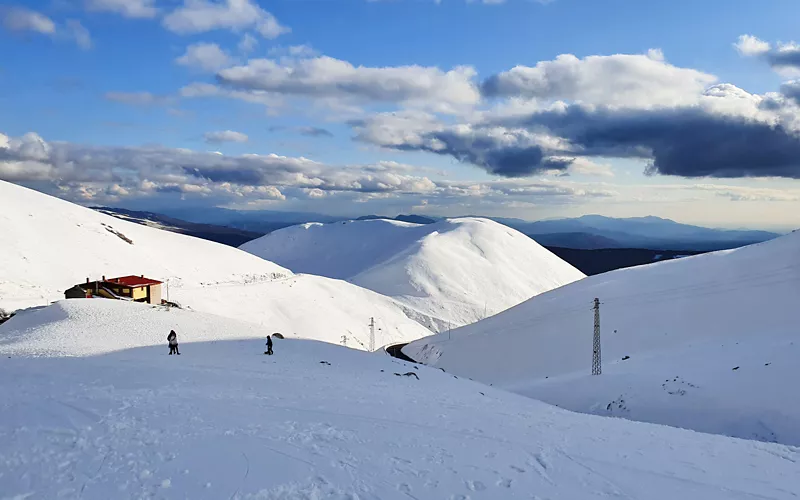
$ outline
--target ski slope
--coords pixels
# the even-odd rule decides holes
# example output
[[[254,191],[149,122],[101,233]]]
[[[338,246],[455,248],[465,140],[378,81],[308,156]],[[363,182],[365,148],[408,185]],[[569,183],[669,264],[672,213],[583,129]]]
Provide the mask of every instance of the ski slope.
[[[276,340],[274,357],[263,356],[263,339],[250,339],[252,325],[206,315],[96,299],[26,311],[0,327],[0,391],[3,395],[0,417],[0,490],[2,498],[127,499],[385,499],[595,499],[618,498],[731,500],[796,498],[800,494],[799,449],[785,446],[696,433],[668,427],[576,414],[425,367],[415,368],[388,357],[306,340]],[[169,325],[178,329],[182,356],[168,356],[164,331]],[[115,318],[121,329],[92,327],[92,321]],[[156,346],[116,350],[156,342]],[[98,343],[112,352],[97,353]]]
[[[536,295],[585,277],[582,273],[554,255],[522,233],[487,219],[473,218],[458,218],[422,225],[382,219],[339,222],[327,224],[309,223],[279,230],[242,245],[242,249],[296,271],[345,280],[388,296],[407,306],[407,312],[436,331],[471,323],[497,313]]]
[[[403,351],[416,360],[577,411],[623,417],[748,438],[800,445],[800,409],[791,381],[798,379],[797,348],[800,343],[795,315],[800,300],[800,231],[757,245],[617,271],[594,276],[537,297],[496,316],[452,332],[452,341],[442,334],[411,343]],[[593,321],[592,300],[600,297],[603,376],[591,377]]]
[[[431,332],[404,314],[402,306],[389,298],[346,282],[317,276],[297,275],[275,264],[228,246],[123,221],[14,184],[0,181],[0,234],[4,235],[0,249],[0,308],[12,310],[43,305],[63,298],[63,291],[76,284],[103,276],[145,275],[165,282],[169,299],[189,308],[258,324],[266,331],[337,343],[345,341],[352,347],[365,348],[369,346],[369,318],[375,316],[378,326],[376,345],[419,338]]]

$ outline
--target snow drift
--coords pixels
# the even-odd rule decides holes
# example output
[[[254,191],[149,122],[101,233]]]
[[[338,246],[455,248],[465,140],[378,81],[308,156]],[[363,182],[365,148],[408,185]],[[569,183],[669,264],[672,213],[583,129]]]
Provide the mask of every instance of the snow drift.
[[[789,499],[800,494],[799,456],[796,448],[695,433],[661,426],[575,414],[424,367],[418,369],[385,356],[372,355],[323,343],[298,340],[275,341],[275,356],[263,356],[263,339],[239,340],[251,336],[252,326],[219,317],[211,328],[205,315],[112,301],[73,301],[22,314],[0,327],[0,391],[3,395],[0,435],[0,489],[4,498],[127,499],[353,499],[532,498],[604,499],[612,497],[653,499],[700,498],[711,500],[758,498]],[[94,352],[96,343],[118,348],[162,338],[167,324],[176,327],[184,343],[181,356],[168,356],[165,344],[78,358],[26,357],[22,346],[42,345],[49,338],[57,354]],[[91,325],[93,319],[115,317],[122,328],[104,330]],[[26,352],[43,354],[38,348]]]
[[[536,295],[585,277],[582,273],[557,257],[522,233],[487,219],[473,218],[458,218],[422,225],[382,219],[340,222],[327,224],[309,223],[279,230],[240,246],[246,251],[299,272],[315,274],[344,280],[394,298],[407,306],[407,311],[437,331],[474,322],[508,308]]]
[[[346,282],[313,276],[299,276],[273,263],[228,246],[123,221],[14,184],[0,181],[0,232],[4,240],[0,248],[0,308],[15,309],[48,304],[63,297],[64,290],[86,279],[141,274],[166,282],[169,298],[195,310],[221,315],[261,325],[266,333],[276,332],[366,348],[369,344],[369,317],[375,317],[380,328],[376,345],[422,337],[430,332],[403,313],[402,307],[391,299]]]
[[[758,245],[606,273],[548,292],[494,317],[452,332],[452,341],[442,334],[415,342],[403,349],[411,358],[579,411],[622,416],[743,437],[800,444],[800,432],[789,423],[800,421],[800,405],[790,394],[789,380],[796,379],[800,371],[788,356],[798,339],[795,312],[800,299],[800,233],[795,233]],[[601,328],[604,375],[586,381],[591,369],[593,322],[592,301],[596,297],[601,300]]]

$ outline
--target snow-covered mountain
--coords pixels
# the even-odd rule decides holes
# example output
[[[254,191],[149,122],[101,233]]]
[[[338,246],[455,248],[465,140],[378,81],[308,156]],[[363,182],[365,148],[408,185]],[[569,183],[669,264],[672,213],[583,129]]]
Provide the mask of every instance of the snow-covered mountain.
[[[758,245],[611,272],[588,278],[541,295],[496,316],[452,332],[452,341],[442,334],[412,343],[403,350],[414,359],[574,410],[637,419],[738,436],[800,445],[800,407],[791,381],[800,377],[800,365],[796,363],[800,342],[795,311],[800,300],[800,231]],[[603,375],[592,378],[593,298],[600,298]]]
[[[536,295],[585,277],[582,273],[517,231],[487,219],[473,218],[443,220],[423,225],[383,219],[338,222],[327,224],[309,223],[279,230],[240,246],[244,250],[296,271],[342,279],[391,297],[407,306],[407,312],[437,331],[471,323],[497,313]]]
[[[346,282],[317,276],[297,275],[273,263],[228,246],[123,221],[14,184],[0,181],[0,232],[4,241],[0,245],[0,308],[13,309],[44,305],[64,297],[64,290],[87,279],[140,274],[166,282],[169,299],[196,310],[234,318],[260,325],[264,334],[277,331],[287,335],[339,343],[345,338],[348,346],[366,348],[369,344],[369,317],[375,317],[378,327],[376,345],[419,338],[430,332],[405,315],[402,306],[389,298]]]
[[[253,336],[255,326],[199,313],[115,301],[76,300],[22,313],[0,327],[0,391],[3,411],[0,420],[0,493],[9,499],[186,499],[290,500],[331,499],[435,500],[453,498],[519,499],[528,498],[579,499],[635,498],[652,500],[693,499],[718,500],[767,498],[787,500],[800,494],[797,448],[696,433],[672,428],[576,414],[431,369],[328,344],[298,340],[275,341],[275,356],[263,356],[262,340],[234,340]],[[168,356],[163,335],[171,327],[179,331],[182,356]],[[156,342],[156,346],[116,350]]]

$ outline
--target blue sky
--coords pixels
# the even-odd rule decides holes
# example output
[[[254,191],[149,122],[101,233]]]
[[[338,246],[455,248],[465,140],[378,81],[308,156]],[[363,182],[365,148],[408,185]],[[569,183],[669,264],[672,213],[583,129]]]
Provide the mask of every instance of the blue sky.
[[[800,223],[800,48],[795,43],[800,4],[787,0],[769,2],[576,0],[482,2],[461,0],[308,1],[288,0],[13,0],[0,6],[0,44],[5,48],[0,73],[0,176],[85,205],[162,206],[185,204],[246,209],[297,210],[343,214],[416,212],[443,215],[474,213],[535,219],[598,213],[613,216],[658,215],[684,221],[724,227],[794,228]]]

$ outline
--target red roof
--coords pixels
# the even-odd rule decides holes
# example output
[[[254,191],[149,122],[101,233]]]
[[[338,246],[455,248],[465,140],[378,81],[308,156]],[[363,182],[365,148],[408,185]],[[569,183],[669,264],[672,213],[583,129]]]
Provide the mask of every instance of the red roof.
[[[139,276],[135,276],[126,276],[117,278],[113,278],[107,281],[110,282],[120,284],[126,286],[135,288],[140,287],[151,285],[161,284],[163,282]]]

